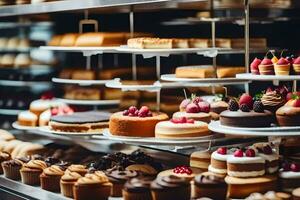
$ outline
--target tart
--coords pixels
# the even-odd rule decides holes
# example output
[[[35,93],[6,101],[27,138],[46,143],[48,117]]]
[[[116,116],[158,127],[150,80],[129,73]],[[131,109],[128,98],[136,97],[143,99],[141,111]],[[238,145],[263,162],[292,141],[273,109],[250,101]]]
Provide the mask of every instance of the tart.
[[[156,125],[155,130],[155,137],[158,138],[165,138],[167,139],[174,138],[172,139],[181,138],[198,137],[210,135],[211,133],[208,127],[207,123],[199,121],[195,121],[192,119],[188,119],[185,117],[181,117],[183,118],[175,119],[171,119],[170,121],[166,121],[160,122]]]
[[[296,75],[300,75],[300,56],[296,58],[293,63],[293,70]]]
[[[276,111],[276,115],[277,121],[280,126],[299,126],[300,122],[300,100],[298,95],[295,99],[293,99],[289,100],[286,104],[281,107]]]
[[[259,69],[260,74],[263,75],[274,75],[274,65],[272,61],[270,60],[272,59],[264,58],[261,63],[260,63],[258,67]]]
[[[136,177],[138,178],[133,178],[129,180],[125,183],[124,188],[122,192],[123,198],[125,200],[152,200],[150,189],[150,185],[153,180],[151,177]]]
[[[277,63],[274,64],[274,67],[275,75],[289,75],[290,71],[290,63],[287,59],[283,58],[280,58]]]
[[[251,73],[255,75],[259,75],[260,74],[259,70],[259,66],[262,61],[260,59],[256,58],[255,58],[251,64],[250,67]]]
[[[131,106],[128,110],[126,110],[123,112],[119,112],[115,113],[110,117],[109,126],[110,133],[113,135],[122,136],[145,137],[154,137],[155,135],[155,128],[156,124],[162,121],[168,120],[168,116],[166,114],[159,112],[151,112],[148,107],[144,106],[141,107],[139,111],[135,106]]]
[[[295,162],[290,163],[286,161],[282,164],[282,168],[279,171],[279,183],[280,187],[283,191],[290,192],[294,189],[300,187],[300,165],[297,163],[293,163]]]

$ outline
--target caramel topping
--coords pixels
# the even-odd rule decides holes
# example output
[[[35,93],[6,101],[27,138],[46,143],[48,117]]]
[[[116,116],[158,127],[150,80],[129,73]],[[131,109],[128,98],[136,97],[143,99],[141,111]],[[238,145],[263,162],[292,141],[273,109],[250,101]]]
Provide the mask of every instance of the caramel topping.
[[[66,172],[61,178],[62,181],[74,181],[74,182],[78,180],[78,179],[82,177],[79,173],[75,172]]]
[[[60,176],[64,175],[64,172],[59,166],[53,165],[52,166],[45,169],[44,170],[43,172],[47,175],[59,175],[57,176],[61,175]]]
[[[71,172],[75,172],[82,173],[80,172],[84,173],[88,171],[87,170],[86,166],[82,165],[71,165],[66,169]]]
[[[109,180],[108,179],[105,175],[105,174],[99,171],[94,172],[96,173],[90,174],[86,174],[86,176],[78,179],[77,184],[100,184],[104,185],[105,184],[109,184]]]
[[[45,162],[40,160],[33,160],[29,161],[30,162],[24,164],[23,166],[29,168],[36,169],[38,169],[45,170],[43,169],[47,168],[47,166]]]

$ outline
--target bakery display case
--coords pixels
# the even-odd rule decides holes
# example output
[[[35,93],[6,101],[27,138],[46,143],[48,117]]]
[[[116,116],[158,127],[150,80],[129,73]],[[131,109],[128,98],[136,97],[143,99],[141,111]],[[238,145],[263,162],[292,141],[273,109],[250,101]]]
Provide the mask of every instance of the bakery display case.
[[[298,89],[300,57],[297,36],[299,32],[299,2],[292,0],[174,0],[90,0],[82,1],[74,0],[28,1],[0,0],[0,194],[0,199],[93,199],[97,200],[168,199],[300,199],[299,186],[300,163],[299,158],[299,138],[300,132],[299,119],[300,95]]]

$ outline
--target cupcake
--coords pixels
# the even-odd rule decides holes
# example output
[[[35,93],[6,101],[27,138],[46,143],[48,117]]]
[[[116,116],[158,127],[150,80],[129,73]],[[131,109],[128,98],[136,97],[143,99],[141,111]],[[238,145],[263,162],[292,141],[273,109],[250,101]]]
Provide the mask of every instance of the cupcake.
[[[5,161],[7,161],[11,159],[11,157],[9,153],[5,152],[0,152],[0,164]],[[3,174],[3,168],[4,167],[0,166],[0,174]]]
[[[96,171],[95,173],[91,174],[86,174],[86,176],[78,179],[73,188],[74,198],[76,200],[106,200],[109,198],[111,190],[112,185],[104,173],[100,171]]]
[[[47,166],[45,162],[40,160],[32,160],[27,163],[23,164],[23,165],[20,171],[21,175],[22,182],[25,184],[32,185],[40,185],[40,176],[45,168],[47,168]]]
[[[1,165],[3,169],[4,175],[7,178],[14,180],[19,180],[21,179],[20,170],[22,168],[23,162],[21,160],[17,159],[12,159],[14,160],[10,160],[2,162]]]
[[[284,58],[280,58],[276,64],[274,66],[275,75],[289,75],[290,71],[290,65],[289,61]]]
[[[122,190],[124,185],[126,181],[130,179],[138,176],[138,173],[135,171],[129,170],[111,169],[106,171],[106,174],[109,180],[113,185],[111,193],[112,198],[113,197],[122,197]]]
[[[275,113],[277,109],[284,105],[286,101],[285,102],[285,98],[277,91],[275,90],[273,91],[268,91],[264,94],[263,95],[261,99],[262,104],[263,104],[265,109],[270,111],[274,113]]]
[[[61,178],[60,183],[60,187],[62,195],[66,196],[67,197],[73,198],[73,187],[77,181],[78,179],[82,177],[79,173],[75,172],[65,172],[65,173]]]
[[[264,58],[261,63],[260,63],[258,67],[259,69],[260,74],[263,75],[274,75],[274,67],[273,63],[270,59],[266,58]]]
[[[64,175],[64,172],[63,168],[60,167],[55,165],[51,165],[53,166],[44,169],[42,174],[40,176],[41,187],[42,189],[54,192],[60,192],[60,180],[63,175]]]
[[[208,197],[213,199],[224,200],[226,199],[227,189],[227,185],[223,179],[217,176],[212,175],[208,175],[200,174],[202,175],[197,175],[194,180],[195,190],[195,197],[198,198],[204,197]]]
[[[158,177],[152,182],[150,187],[151,189],[151,193],[153,200],[168,200],[175,199],[186,200],[190,200],[191,196],[191,188],[190,181],[180,177],[174,176],[170,176],[162,177]]]
[[[251,73],[255,75],[259,75],[260,74],[259,70],[259,66],[262,61],[260,59],[256,58],[255,58],[251,64],[250,67]]]
[[[71,165],[67,168],[67,170],[65,171],[70,172],[74,172],[78,173],[82,176],[86,176],[85,175],[88,171],[87,167],[83,165],[73,165],[75,164]]]
[[[133,178],[127,181],[125,184],[122,192],[124,200],[152,200],[150,189],[150,185],[153,180],[151,177],[136,177],[138,178]]]
[[[296,75],[300,75],[300,56],[294,60],[293,65],[293,70]]]

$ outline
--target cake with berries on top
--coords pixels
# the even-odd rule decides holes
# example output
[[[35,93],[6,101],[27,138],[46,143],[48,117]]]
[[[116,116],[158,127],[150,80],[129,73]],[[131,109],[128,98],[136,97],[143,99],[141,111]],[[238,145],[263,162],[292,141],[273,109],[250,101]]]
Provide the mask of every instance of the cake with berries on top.
[[[257,58],[255,58],[251,64],[250,67],[251,73],[255,75],[259,75],[260,74],[259,69],[259,67],[258,67],[262,61],[263,60],[261,60]]]
[[[113,135],[122,136],[145,137],[154,137],[155,135],[155,127],[157,123],[168,120],[168,115],[160,112],[151,112],[147,106],[143,106],[139,109],[138,110],[135,106],[131,106],[129,109],[122,112],[118,112],[113,114],[110,118],[109,123],[109,129],[111,134]]]
[[[182,101],[179,107],[179,109],[180,111],[173,114],[173,118],[176,119],[180,118],[185,117],[188,119],[192,119],[198,121],[202,121],[208,123],[211,121],[210,106],[210,104],[202,99],[201,97],[197,97],[193,95],[192,95],[191,99],[186,99]]]
[[[259,65],[258,64],[259,71],[261,75],[274,75],[274,65],[271,59],[266,58],[265,57]]]
[[[177,119],[172,119],[169,121],[163,121],[158,123],[155,128],[155,137],[160,138],[171,138],[175,139],[182,138],[197,137],[209,135],[211,134],[210,130],[208,128],[208,124],[204,122],[198,121],[196,121],[192,119],[187,119],[186,117],[182,117]]]
[[[216,174],[226,175],[227,173],[227,160],[230,155],[232,155],[234,149],[228,149],[225,147],[221,147],[216,150],[218,151],[214,151],[211,156],[211,163],[208,168],[208,172],[209,171]]]
[[[158,174],[158,177],[164,177],[172,175],[175,176],[182,178],[184,178],[191,181],[195,176],[203,172],[203,170],[197,168],[185,166],[177,166],[177,167],[163,171]]]
[[[290,192],[294,189],[300,187],[300,164],[298,163],[291,163],[287,161],[286,161],[282,163],[282,167],[279,172],[279,176],[280,188],[284,191]]]
[[[245,152],[241,149],[237,149],[234,153],[234,154],[228,157],[227,160],[227,172],[229,176],[236,177],[254,177],[261,176],[265,174],[265,159],[257,155],[256,154],[255,150],[251,148],[248,148]]]
[[[277,121],[280,126],[299,126],[300,124],[300,97],[299,93],[294,93],[291,97],[291,98],[286,104],[281,107],[276,111],[276,115]]]
[[[265,110],[264,106],[261,101],[257,101],[253,102],[253,98],[249,95],[247,94],[243,94],[240,98],[238,103],[236,100],[232,99],[229,101],[229,105],[228,110],[224,111],[220,114],[220,121],[221,125],[227,126],[238,127],[270,127],[273,122],[273,115],[271,111]]]

